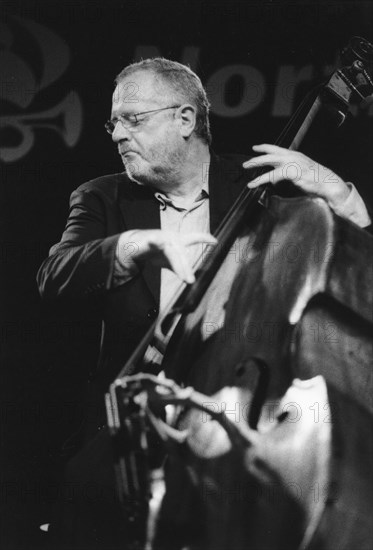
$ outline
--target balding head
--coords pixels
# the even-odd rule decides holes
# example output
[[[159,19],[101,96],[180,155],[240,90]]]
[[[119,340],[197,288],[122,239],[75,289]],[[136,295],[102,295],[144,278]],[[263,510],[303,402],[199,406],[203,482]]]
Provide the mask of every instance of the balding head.
[[[211,137],[209,121],[209,109],[210,105],[206,93],[198,76],[188,67],[180,63],[163,58],[158,57],[143,60],[139,62],[128,65],[119,73],[115,80],[116,85],[124,79],[131,75],[141,71],[145,71],[154,74],[155,82],[160,94],[167,96],[172,103],[178,104],[189,103],[195,107],[196,111],[196,125],[194,131],[197,136],[209,145],[211,142]]]

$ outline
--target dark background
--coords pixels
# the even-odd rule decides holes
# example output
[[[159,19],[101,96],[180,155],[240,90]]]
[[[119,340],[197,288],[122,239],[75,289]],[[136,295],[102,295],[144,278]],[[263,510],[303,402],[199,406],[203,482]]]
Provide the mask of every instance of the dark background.
[[[50,246],[59,240],[67,215],[69,194],[82,182],[106,173],[121,171],[121,161],[102,125],[110,114],[112,83],[115,76],[127,63],[153,52],[192,65],[208,89],[212,106],[211,122],[214,151],[249,153],[252,144],[274,141],[304,94],[323,77],[336,60],[337,54],[353,34],[372,39],[372,2],[319,2],[155,1],[23,1],[2,2],[1,59],[2,63],[1,92],[2,210],[1,229],[2,314],[0,338],[1,348],[1,436],[2,456],[0,544],[2,548],[32,548],[44,543],[37,525],[49,521],[51,505],[56,493],[56,481],[62,462],[60,446],[78,426],[82,415],[80,404],[85,375],[97,352],[98,323],[93,310],[88,312],[79,304],[48,305],[41,302],[35,283],[36,273]],[[323,132],[308,143],[307,152],[356,184],[365,199],[371,203],[372,162],[372,110],[351,116],[339,131]],[[306,77],[297,84],[297,74]],[[26,132],[32,144],[26,147]]]

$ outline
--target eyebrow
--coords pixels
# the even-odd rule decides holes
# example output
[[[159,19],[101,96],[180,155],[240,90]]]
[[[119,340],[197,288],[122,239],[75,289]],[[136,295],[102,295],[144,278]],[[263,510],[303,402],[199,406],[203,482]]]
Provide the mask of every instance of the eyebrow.
[[[132,116],[138,112],[136,111],[131,111],[133,112],[114,110],[116,111],[112,111],[110,117],[111,121],[113,119],[118,118],[118,116],[123,116],[125,117]]]

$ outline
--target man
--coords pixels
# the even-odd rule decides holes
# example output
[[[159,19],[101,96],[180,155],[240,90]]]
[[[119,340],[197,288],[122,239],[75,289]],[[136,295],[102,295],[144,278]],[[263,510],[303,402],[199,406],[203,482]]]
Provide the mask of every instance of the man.
[[[226,160],[216,157],[210,150],[211,139],[208,116],[209,104],[200,80],[190,69],[178,63],[157,58],[143,61],[125,68],[117,78],[113,99],[111,119],[107,126],[124,164],[125,173],[102,177],[82,185],[72,194],[69,219],[60,243],[54,246],[39,272],[38,279],[40,291],[45,298],[66,297],[78,298],[96,296],[103,299],[105,327],[98,370],[100,375],[106,371],[105,384],[115,376],[139,338],[156,314],[160,300],[161,307],[168,302],[170,285],[175,283],[168,270],[162,270],[161,285],[159,268],[169,268],[181,279],[189,283],[194,280],[187,249],[196,248],[196,243],[214,243],[211,234],[249,177],[241,166],[243,157]],[[273,166],[272,170],[248,185],[254,187],[267,181],[275,184],[286,177],[304,191],[324,198],[336,213],[364,226],[370,224],[367,211],[355,188],[330,171],[301,154],[271,145],[259,145],[252,148],[260,155],[243,163],[244,168],[255,166]]]
[[[265,144],[253,148],[259,155],[251,160],[238,156],[228,159],[219,158],[210,150],[209,103],[199,78],[186,66],[161,58],[145,60],[127,67],[118,75],[113,96],[111,118],[106,127],[117,147],[126,172],[102,177],[82,185],[72,194],[68,221],[60,243],[53,247],[38,274],[39,291],[45,298],[69,297],[73,299],[93,298],[101,301],[104,324],[98,368],[92,371],[91,383],[97,398],[92,398],[97,415],[90,425],[98,428],[105,423],[103,394],[157,314],[168,302],[180,279],[188,283],[194,282],[192,264],[204,243],[211,245],[216,242],[211,234],[248,180],[246,169],[257,166],[272,167],[267,173],[248,184],[252,187],[268,182],[275,184],[287,178],[303,191],[324,198],[336,213],[364,226],[370,222],[365,206],[353,185],[346,183],[335,174],[300,153]],[[84,505],[80,502],[80,520],[72,507],[68,513],[81,525],[64,522],[62,531],[82,530],[74,542],[97,548],[121,546],[122,535],[117,512],[106,513],[104,527],[99,503],[89,513],[81,512]],[[81,479],[83,470],[91,470],[93,480],[97,470],[86,465],[87,456],[101,464],[109,460],[101,438],[101,444],[93,443],[80,458],[81,467],[70,470],[70,478]],[[111,474],[107,472],[108,485]]]

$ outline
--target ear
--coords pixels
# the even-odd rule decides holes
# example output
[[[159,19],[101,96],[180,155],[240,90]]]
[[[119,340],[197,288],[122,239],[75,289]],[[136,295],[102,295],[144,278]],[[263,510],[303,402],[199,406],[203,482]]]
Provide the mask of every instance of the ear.
[[[189,104],[184,104],[179,108],[178,117],[180,125],[180,130],[182,137],[187,138],[192,134],[194,129],[196,125],[196,109],[193,105]]]

